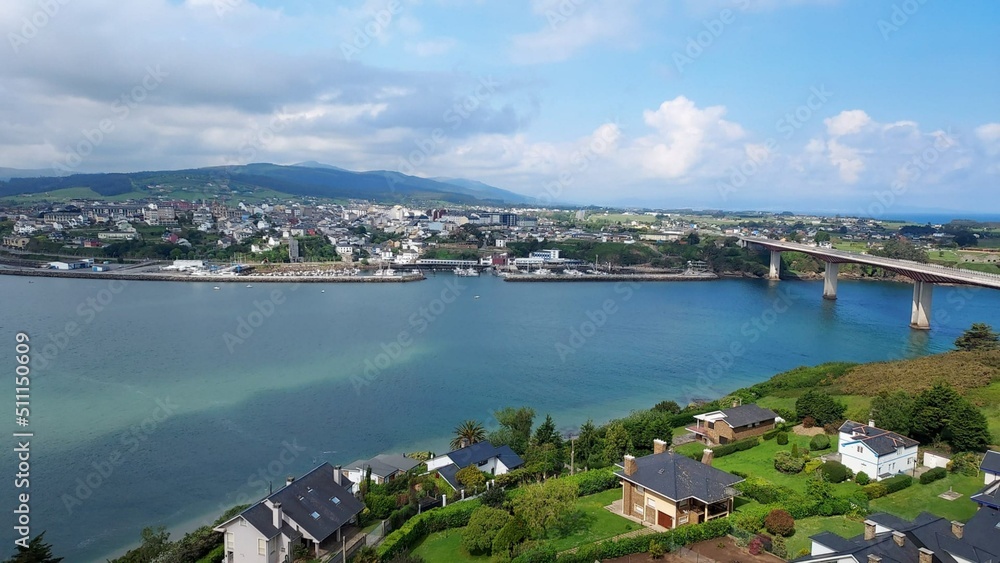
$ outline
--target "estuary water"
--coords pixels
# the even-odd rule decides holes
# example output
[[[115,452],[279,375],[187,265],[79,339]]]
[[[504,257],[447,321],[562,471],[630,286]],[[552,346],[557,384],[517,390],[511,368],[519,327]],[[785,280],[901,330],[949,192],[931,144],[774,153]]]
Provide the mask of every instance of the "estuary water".
[[[289,475],[298,475],[325,461],[343,464],[381,452],[446,451],[451,429],[467,418],[492,426],[491,411],[506,406],[529,405],[567,431],[590,418],[599,423],[666,399],[713,398],[793,367],[837,360],[867,362],[943,352],[972,321],[1000,325],[1000,291],[936,286],[931,332],[909,330],[912,286],[893,283],[840,281],[837,302],[822,300],[822,282],[729,280],[663,283],[510,283],[493,277],[457,278],[449,273],[406,284],[241,284],[133,282],[0,276],[0,368],[14,376],[15,333],[25,332],[32,338],[30,500],[32,536],[45,530],[56,554],[74,562],[104,560],[137,543],[143,526],[167,525],[175,537],[211,520],[231,505],[255,501]],[[1,450],[6,484],[0,495],[4,510],[14,510],[15,438]],[[14,539],[12,525],[3,526],[4,557]],[[13,385],[8,385],[8,409],[13,406]],[[25,430],[7,422],[10,432]]]

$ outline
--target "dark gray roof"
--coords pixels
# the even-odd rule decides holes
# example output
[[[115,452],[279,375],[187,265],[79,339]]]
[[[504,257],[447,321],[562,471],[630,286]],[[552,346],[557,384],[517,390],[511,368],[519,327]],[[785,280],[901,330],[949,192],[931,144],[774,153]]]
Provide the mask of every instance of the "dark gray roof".
[[[860,442],[866,445],[879,455],[885,455],[893,453],[900,447],[913,447],[919,445],[917,441],[897,433],[862,424],[848,420],[843,423],[839,430],[840,432],[852,435],[852,440]]]
[[[382,454],[367,460],[357,460],[344,467],[348,470],[354,470],[359,469],[364,472],[370,466],[373,474],[382,477],[388,477],[398,472],[404,473],[420,464],[420,462],[411,458],[398,454]]]
[[[281,502],[285,515],[310,535],[321,542],[333,534],[356,515],[365,507],[344,487],[334,482],[334,468],[328,463],[324,463],[299,479],[277,491],[268,498],[273,502]]]
[[[660,494],[676,502],[693,497],[708,503],[718,502],[727,499],[726,488],[744,479],[673,452],[665,452],[635,459],[636,471],[630,475],[625,475],[624,470],[614,473],[619,477]]]
[[[455,490],[459,490],[459,483],[457,477],[457,473],[460,469],[454,464],[450,464],[439,468],[437,471],[443,479],[451,485]]]
[[[976,494],[970,497],[972,501],[977,503],[982,506],[988,506],[996,509],[1000,509],[1000,481],[996,481],[988,485],[987,485]]]
[[[903,546],[896,545],[891,531],[878,534],[871,540],[865,540],[863,534],[850,539],[840,538],[828,532],[810,537],[836,552],[820,556],[808,556],[793,560],[799,563],[836,561],[838,557],[851,556],[859,562],[867,562],[869,555],[876,555],[882,558],[882,563],[911,563],[919,560],[919,549],[923,548],[934,552],[934,561],[944,563],[956,563],[956,556],[966,560],[985,563],[999,561],[996,553],[1000,553],[1000,533],[996,527],[1000,519],[996,510],[980,510],[965,526],[961,540],[953,534],[951,521],[923,512],[912,523],[884,514],[873,514],[868,518],[906,536]]]
[[[496,447],[487,441],[483,441],[448,453],[446,454],[459,469],[482,462],[494,457],[499,457],[507,467],[512,469],[518,467],[524,463],[522,459],[507,445]]]
[[[278,535],[278,529],[273,526],[273,522],[272,509],[262,502],[259,502],[252,506],[239,515],[248,521],[248,523],[256,529],[268,540],[272,539]]]
[[[762,408],[757,405],[752,403],[727,409],[721,411],[725,416],[724,422],[734,428],[745,426],[754,423],[773,421],[778,415],[769,409]]]
[[[996,473],[1000,474],[1000,452],[992,451],[986,451],[986,454],[979,468],[985,472]]]

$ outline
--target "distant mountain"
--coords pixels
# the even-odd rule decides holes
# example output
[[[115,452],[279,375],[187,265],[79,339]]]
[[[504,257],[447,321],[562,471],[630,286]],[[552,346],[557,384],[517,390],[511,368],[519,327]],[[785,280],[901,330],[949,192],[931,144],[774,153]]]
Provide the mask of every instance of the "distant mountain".
[[[448,184],[462,188],[469,194],[486,199],[498,199],[510,203],[532,203],[534,198],[492,186],[479,181],[460,178],[437,177],[432,180]]]
[[[411,176],[391,171],[355,172],[316,162],[306,162],[289,166],[261,163],[224,167],[213,167],[183,170],[101,174],[75,174],[67,176],[17,177],[0,182],[0,197],[25,194],[40,193],[69,188],[89,188],[103,196],[112,196],[135,192],[148,192],[151,196],[168,194],[172,197],[185,198],[185,192],[212,195],[217,194],[232,197],[234,192],[244,193],[264,190],[296,196],[307,196],[340,199],[364,199],[392,202],[415,201],[437,201],[460,204],[479,204],[522,203],[530,200],[525,196],[476,182],[465,180],[447,182]]]
[[[327,169],[350,172],[349,170],[339,167],[315,161],[306,161],[304,162],[298,163],[291,165],[294,166],[308,168],[318,168]]]
[[[65,176],[70,174],[54,168],[46,169],[21,169],[0,167],[0,181],[5,181],[14,178],[27,178],[50,177]]]

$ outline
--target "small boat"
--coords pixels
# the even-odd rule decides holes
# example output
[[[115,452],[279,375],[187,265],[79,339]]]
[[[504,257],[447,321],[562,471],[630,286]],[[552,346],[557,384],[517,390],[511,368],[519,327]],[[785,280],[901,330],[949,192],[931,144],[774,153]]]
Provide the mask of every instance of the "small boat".
[[[475,295],[474,298],[475,299],[479,299],[480,297],[479,295]]]
[[[220,290],[220,287],[219,286],[215,286],[214,285],[213,290]]]
[[[321,290],[321,293],[325,293],[325,290]]]
[[[249,283],[248,285],[247,283],[246,288],[250,288],[252,287]]]

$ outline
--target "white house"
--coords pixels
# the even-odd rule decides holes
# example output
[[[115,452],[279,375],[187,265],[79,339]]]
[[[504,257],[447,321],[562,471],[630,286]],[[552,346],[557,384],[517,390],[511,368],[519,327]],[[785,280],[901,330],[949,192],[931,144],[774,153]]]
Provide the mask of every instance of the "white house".
[[[912,474],[917,465],[917,456],[918,442],[894,432],[876,428],[873,422],[867,425],[848,420],[839,428],[839,444],[838,449],[842,463],[856,473],[864,472],[872,479],[881,480],[900,473]]]
[[[984,459],[981,463],[980,468],[984,474],[984,484],[988,485],[998,481],[1000,481],[1000,452],[993,451],[991,450],[986,452]]]
[[[358,490],[360,483],[365,479],[365,475],[370,468],[371,474],[371,479],[374,484],[382,484],[392,480],[402,475],[419,465],[420,461],[398,454],[382,454],[367,460],[358,460],[344,467],[347,479],[354,484],[353,490]]]
[[[456,475],[459,470],[474,465],[481,471],[495,475],[502,475],[524,464],[523,460],[508,446],[495,447],[489,441],[482,441],[431,459],[427,461],[428,471],[436,471],[456,490],[460,488]]]
[[[224,534],[225,562],[277,563],[292,560],[295,546],[305,544],[317,559],[324,552],[334,551],[341,546],[343,527],[353,521],[364,507],[341,483],[347,483],[340,468],[324,463],[297,480],[290,478],[285,486],[213,529]]]

